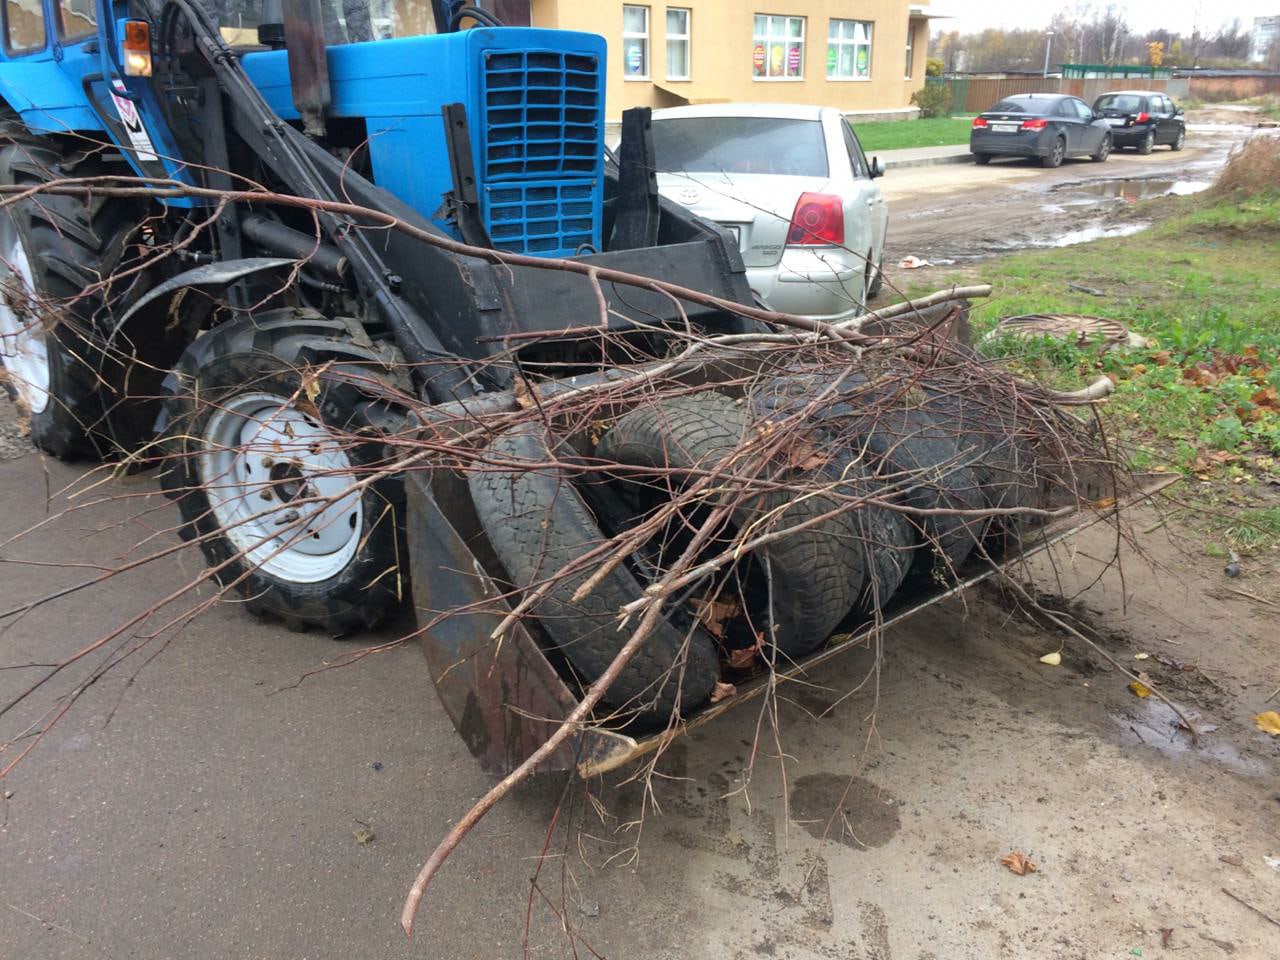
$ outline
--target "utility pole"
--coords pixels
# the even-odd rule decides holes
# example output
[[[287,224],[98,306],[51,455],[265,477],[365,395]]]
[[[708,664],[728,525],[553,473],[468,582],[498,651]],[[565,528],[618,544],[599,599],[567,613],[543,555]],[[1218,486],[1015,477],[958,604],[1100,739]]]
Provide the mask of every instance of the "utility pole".
[[[1044,79],[1048,77],[1049,65],[1052,40],[1055,31],[1046,31],[1046,49],[1044,62],[1043,75]]]

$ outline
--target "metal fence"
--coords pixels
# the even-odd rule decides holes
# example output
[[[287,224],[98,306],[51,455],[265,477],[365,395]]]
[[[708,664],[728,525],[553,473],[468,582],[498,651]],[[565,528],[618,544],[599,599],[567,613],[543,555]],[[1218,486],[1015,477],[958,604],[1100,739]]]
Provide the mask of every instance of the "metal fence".
[[[946,85],[950,90],[952,97],[951,115],[980,113],[1006,97],[1018,94],[1041,93],[1064,93],[1076,96],[1090,103],[1100,95],[1108,91],[1138,88],[1165,92],[1177,99],[1188,95],[1189,81],[1145,78],[1138,79],[1118,77],[1107,79],[1067,79],[1056,77],[1012,77],[1008,78],[986,77],[929,77],[927,83]]]

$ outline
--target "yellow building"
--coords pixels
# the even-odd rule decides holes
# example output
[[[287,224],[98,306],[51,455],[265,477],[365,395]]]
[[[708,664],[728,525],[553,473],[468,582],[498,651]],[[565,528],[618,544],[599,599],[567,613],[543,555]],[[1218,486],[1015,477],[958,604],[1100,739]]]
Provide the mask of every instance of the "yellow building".
[[[835,106],[850,114],[915,115],[909,103],[911,93],[923,86],[931,11],[927,4],[890,0],[675,0],[671,2],[629,3],[622,0],[531,0],[527,6],[532,26],[579,30],[600,34],[608,41],[607,117],[616,122],[623,110],[636,106],[666,107],[694,103],[733,102],[783,102]],[[498,7],[526,7],[508,0]]]

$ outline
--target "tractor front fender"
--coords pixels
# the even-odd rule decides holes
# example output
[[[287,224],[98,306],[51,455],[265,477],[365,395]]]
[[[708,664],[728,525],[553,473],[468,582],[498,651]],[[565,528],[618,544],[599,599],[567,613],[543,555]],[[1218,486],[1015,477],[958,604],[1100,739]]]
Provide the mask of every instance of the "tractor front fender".
[[[180,273],[153,288],[135,302],[114,324],[117,331],[138,323],[136,317],[161,315],[161,319],[172,312],[175,301],[183,291],[192,288],[221,288],[252,274],[268,270],[273,270],[297,262],[287,258],[263,258],[259,257],[224,261],[203,265]]]

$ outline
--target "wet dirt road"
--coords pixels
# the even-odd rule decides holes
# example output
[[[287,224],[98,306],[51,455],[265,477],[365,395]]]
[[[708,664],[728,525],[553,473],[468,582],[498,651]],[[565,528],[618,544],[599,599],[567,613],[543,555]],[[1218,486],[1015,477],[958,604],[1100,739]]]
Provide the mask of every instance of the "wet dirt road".
[[[958,164],[891,171],[880,183],[892,210],[884,264],[889,272],[905,257],[912,256],[939,264],[969,262],[1027,247],[1060,245],[1140,230],[1145,224],[1132,218],[1124,201],[1173,193],[1191,193],[1208,186],[1216,176],[1230,148],[1256,132],[1245,125],[1193,124],[1189,129],[1187,147],[1177,154],[1162,146],[1146,157],[1128,150],[1112,154],[1108,161],[1099,165],[1087,159],[1068,160],[1058,170],[1045,170],[1035,162],[1015,159],[998,160],[987,166]]]

